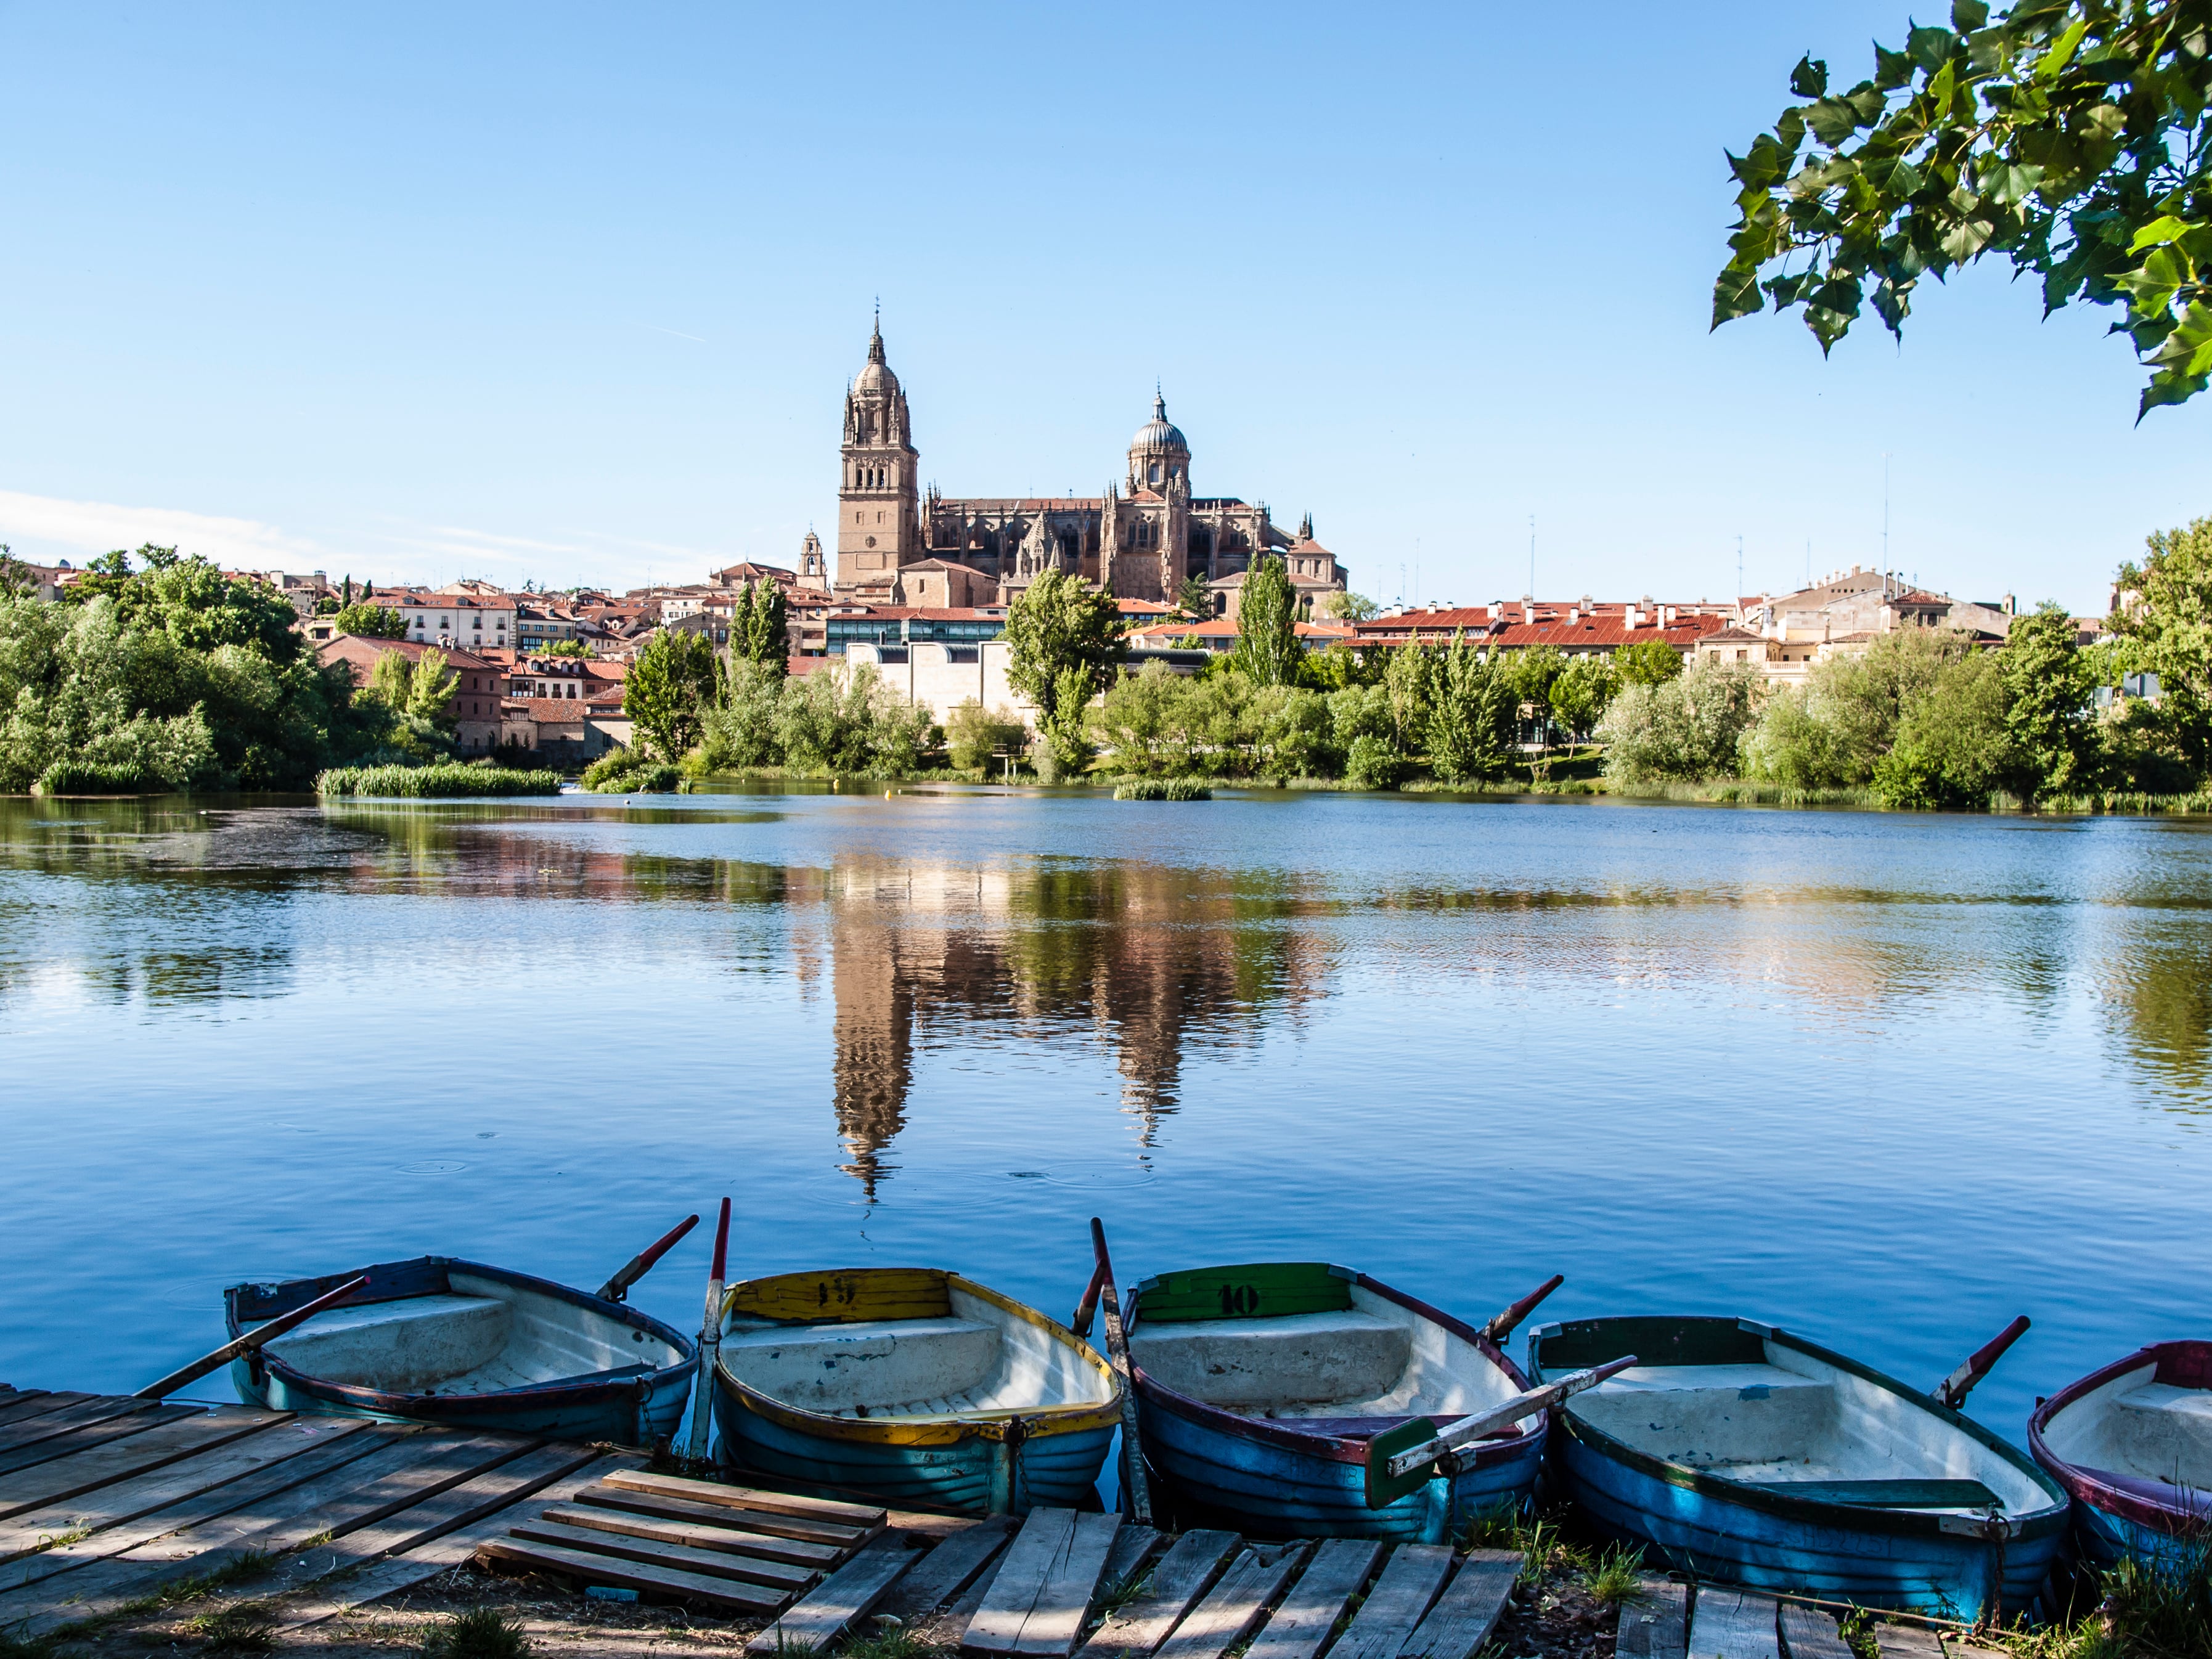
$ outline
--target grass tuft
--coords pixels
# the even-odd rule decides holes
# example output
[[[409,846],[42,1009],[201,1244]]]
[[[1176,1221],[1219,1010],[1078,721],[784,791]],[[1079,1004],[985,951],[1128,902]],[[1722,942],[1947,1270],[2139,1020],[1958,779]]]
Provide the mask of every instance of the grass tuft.
[[[81,1541],[90,1536],[93,1529],[88,1526],[81,1526],[58,1534],[41,1537],[30,1553],[36,1553],[67,1547]]]
[[[55,1638],[27,1636],[9,1630],[0,1630],[0,1659],[54,1659],[58,1644]]]
[[[935,1651],[929,1645],[920,1641],[903,1627],[896,1626],[879,1630],[875,1634],[849,1641],[842,1650],[841,1659],[919,1659]]]
[[[1115,800],[1172,801],[1210,800],[1213,798],[1212,789],[1205,783],[1197,780],[1176,777],[1163,779],[1138,779],[1121,783],[1113,791]]]
[[[247,1600],[196,1616],[180,1624],[179,1633],[198,1643],[206,1652],[216,1653],[267,1653],[276,1648],[275,1617],[264,1604]]]
[[[532,1648],[519,1620],[486,1606],[465,1611],[434,1630],[423,1640],[420,1650],[425,1659],[524,1659]]]
[[[1593,1565],[1583,1570],[1583,1583],[1591,1596],[1608,1607],[1615,1607],[1637,1596],[1641,1589],[1643,1550],[1616,1543],[1600,1553]]]
[[[2017,1627],[1993,1633],[2021,1659],[2212,1659],[2212,1536],[2199,1543],[2177,1567],[2162,1571],[2131,1559],[2098,1577],[2102,1601],[2086,1616],[2051,1623],[2033,1631]]]
[[[1870,1609],[1855,1608],[1839,1616],[1838,1622],[1839,1637],[1857,1659],[1880,1659],[1880,1652],[1875,1632],[1875,1617]]]

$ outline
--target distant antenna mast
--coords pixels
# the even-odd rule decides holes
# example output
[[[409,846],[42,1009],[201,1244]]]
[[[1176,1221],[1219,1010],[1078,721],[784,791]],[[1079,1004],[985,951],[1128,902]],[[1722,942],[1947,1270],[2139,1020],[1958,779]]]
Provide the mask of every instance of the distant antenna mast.
[[[1744,593],[1744,568],[1743,537],[1740,533],[1737,537],[1738,571],[1736,591],[1740,597]]]
[[[1890,465],[1891,452],[1883,452],[1883,487],[1882,543],[1883,549],[1882,563],[1885,572],[1890,568]]]
[[[1533,599],[1535,591],[1536,545],[1536,517],[1532,514],[1529,518],[1529,568],[1528,595]]]

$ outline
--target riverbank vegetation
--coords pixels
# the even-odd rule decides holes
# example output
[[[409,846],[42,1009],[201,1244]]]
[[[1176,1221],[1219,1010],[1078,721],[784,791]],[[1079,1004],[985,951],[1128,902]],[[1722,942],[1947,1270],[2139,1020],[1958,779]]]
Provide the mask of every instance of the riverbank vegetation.
[[[558,772],[506,767],[486,761],[470,763],[444,762],[422,765],[393,764],[330,769],[315,780],[315,792],[322,795],[419,798],[478,797],[488,798],[559,794],[562,784]]]

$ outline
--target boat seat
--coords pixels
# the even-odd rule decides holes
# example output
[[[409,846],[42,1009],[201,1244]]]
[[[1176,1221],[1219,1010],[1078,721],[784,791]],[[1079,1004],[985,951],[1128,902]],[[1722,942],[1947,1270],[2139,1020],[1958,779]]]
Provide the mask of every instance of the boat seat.
[[[1143,1323],[1129,1334],[1133,1361],[1158,1383],[1207,1403],[1226,1407],[1356,1403],[1377,1400],[1396,1389],[1412,1359],[1412,1338],[1408,1327],[1356,1309],[1270,1317]]]
[[[949,1317],[801,1326],[734,1324],[721,1338],[721,1362],[750,1387],[799,1408],[831,1413],[861,1407],[889,1412],[902,1403],[948,1400],[966,1395],[990,1377],[1000,1363],[1000,1333],[993,1324]]]
[[[392,1392],[420,1393],[484,1366],[507,1349],[512,1329],[512,1310],[501,1298],[442,1294],[336,1309],[319,1315],[267,1345],[267,1352],[307,1376],[340,1384],[374,1387]]]
[[[2124,1449],[2122,1473],[2193,1486],[2212,1486],[2212,1392],[2148,1382],[2116,1398],[2110,1428],[2111,1445]]]
[[[1578,1396],[1566,1408],[1577,1417],[1649,1454],[1694,1465],[1764,1463],[1802,1459],[1806,1447],[1829,1439],[1838,1407],[1833,1383],[1765,1364],[1635,1366]]]

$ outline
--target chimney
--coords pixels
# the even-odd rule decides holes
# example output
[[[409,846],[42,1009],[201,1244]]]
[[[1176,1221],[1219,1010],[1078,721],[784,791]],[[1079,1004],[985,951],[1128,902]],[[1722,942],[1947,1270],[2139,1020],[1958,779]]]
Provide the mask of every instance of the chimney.
[[[2004,614],[2008,617],[2016,616],[2016,595],[2008,592],[2005,595],[2002,607]]]
[[[1567,626],[1573,627],[1579,624],[1581,615],[1580,607],[1570,607],[1567,617]]]

